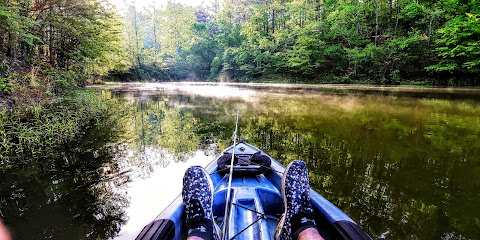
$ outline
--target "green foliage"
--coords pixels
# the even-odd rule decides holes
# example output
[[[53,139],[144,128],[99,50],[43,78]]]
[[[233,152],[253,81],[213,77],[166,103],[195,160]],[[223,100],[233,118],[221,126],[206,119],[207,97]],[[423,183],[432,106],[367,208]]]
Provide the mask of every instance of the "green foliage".
[[[474,73],[478,74],[480,71],[480,15],[478,14],[467,13],[466,16],[457,16],[453,19],[447,22],[444,27],[438,30],[438,38],[436,42],[438,46],[436,49],[440,62],[427,68],[427,69],[440,72],[451,72]]]
[[[71,89],[78,87],[78,83],[74,80],[78,79],[74,71],[68,71],[66,72],[62,72],[56,73],[53,80],[52,81],[53,88],[53,92],[59,94],[63,94],[67,92]]]
[[[108,110],[113,104],[117,104],[115,100],[112,100],[110,95],[104,92],[100,93],[93,89],[81,90],[71,91],[63,97],[58,98],[44,103],[32,105],[24,109],[15,110],[12,112],[0,111],[0,135],[2,140],[0,143],[0,163],[10,165],[19,163],[8,162],[12,155],[16,155],[15,159],[22,159],[29,161],[52,154],[52,150],[72,140],[83,133],[82,130],[90,124],[98,124],[108,116]]]
[[[0,78],[0,89],[4,94],[8,94],[11,93],[12,89],[12,84],[10,82],[10,78],[12,77],[8,77],[6,78]]]
[[[26,44],[32,46],[34,42],[42,42],[38,36],[34,35],[29,32],[32,27],[38,26],[38,22],[33,19],[28,18],[22,10],[23,10],[21,5],[22,1],[18,2],[15,1],[11,2],[1,1],[0,8],[0,24],[3,26],[0,29],[0,35],[4,36],[10,34],[7,41],[3,43],[8,46],[14,46],[21,43]]]
[[[204,6],[194,8],[176,3],[170,2],[159,8],[153,5],[140,11],[133,5],[127,7],[122,19],[108,6],[96,0],[83,1],[77,4],[73,2],[50,2],[34,3],[28,0],[12,1],[3,1],[0,8],[1,38],[0,47],[7,57],[23,61],[29,65],[44,69],[43,64],[48,63],[55,69],[51,72],[64,72],[73,71],[79,82],[96,79],[95,75],[128,81],[143,80],[166,81],[188,79],[192,80],[243,79],[267,79],[266,75],[295,77],[301,81],[307,78],[309,82],[361,82],[381,84],[399,84],[417,81],[443,85],[450,81],[454,84],[473,85],[478,83],[478,73],[480,68],[479,25],[480,5],[478,0],[451,0],[414,2],[405,0],[395,1],[342,1],[274,0],[264,1],[242,0],[225,0],[221,11]],[[53,88],[61,92],[76,85],[61,77],[53,76]],[[33,7],[40,7],[44,11],[26,11]]]
[[[408,4],[401,10],[399,17],[404,20],[409,21],[416,21],[420,18],[424,17],[425,15],[424,9],[423,8],[419,3],[415,2],[412,2]]]
[[[45,65],[49,64],[52,72],[66,72],[73,71],[76,75],[78,83],[88,80],[94,76],[106,76],[112,69],[125,70],[121,25],[119,18],[109,6],[99,0],[73,1],[45,1],[41,2],[28,0],[12,1],[0,0],[0,39],[0,50],[5,58],[9,59],[10,64],[19,64],[14,72],[27,71],[26,67],[31,68],[33,79],[37,69],[44,70],[49,69]],[[60,88],[67,88],[71,86],[63,80],[58,80],[56,76],[41,76],[47,79],[55,79],[51,84]],[[50,85],[47,81],[42,82]]]
[[[359,81],[366,81],[367,83],[398,84],[402,83],[402,79],[406,77],[414,80],[423,76],[422,67],[426,67],[431,53],[428,50],[428,39],[420,35],[414,35],[410,37],[400,37],[387,42],[385,45],[377,46],[370,44],[363,48],[346,49],[350,65],[348,70],[352,73],[350,77]]]

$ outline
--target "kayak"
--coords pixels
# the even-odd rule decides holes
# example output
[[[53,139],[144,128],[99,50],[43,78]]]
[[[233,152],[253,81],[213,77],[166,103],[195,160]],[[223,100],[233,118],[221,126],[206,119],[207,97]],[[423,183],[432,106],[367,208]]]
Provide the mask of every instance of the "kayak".
[[[235,157],[230,192],[230,200],[228,204],[228,220],[226,224],[225,239],[247,240],[256,239],[273,239],[275,229],[284,211],[281,189],[282,174],[286,168],[264,152],[252,145],[245,142],[241,142],[228,148],[208,165],[205,169],[210,174],[214,187],[213,213],[215,221],[222,228],[223,220],[226,207],[230,161],[226,162],[232,156],[232,152]],[[346,214],[314,190],[310,189],[311,199],[315,214],[315,221],[320,234],[325,239],[371,239],[369,235]],[[184,208],[181,193],[163,212],[158,215],[154,221],[145,226],[136,239],[140,240],[149,239],[170,239],[181,240],[185,239],[188,230],[185,226]]]

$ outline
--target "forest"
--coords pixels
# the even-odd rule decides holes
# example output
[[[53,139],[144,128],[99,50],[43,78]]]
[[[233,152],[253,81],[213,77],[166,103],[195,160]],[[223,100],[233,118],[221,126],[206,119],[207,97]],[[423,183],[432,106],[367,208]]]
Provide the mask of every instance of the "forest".
[[[126,75],[124,71],[115,72],[125,80],[155,79],[159,81],[181,80],[185,79],[219,81],[258,81],[324,83],[361,83],[391,85],[404,84],[417,85],[452,86],[478,85],[480,65],[480,2],[475,0],[407,1],[352,0],[344,1],[314,0],[228,0],[221,2],[216,2],[211,6],[190,7],[170,2],[158,10],[154,6],[137,10],[132,4],[124,14],[126,49],[130,69]]]
[[[475,0],[412,1],[400,0],[355,0],[341,1],[319,0],[224,0],[202,5],[195,8],[170,1],[160,6],[153,3],[138,10],[133,3],[126,2],[126,9],[118,10],[106,1],[92,0],[0,0],[0,87],[3,93],[27,90],[28,86],[36,86],[36,95],[56,93],[88,82],[115,81],[216,81],[312,83],[360,83],[390,85],[471,86],[479,85],[480,57],[480,2]]]

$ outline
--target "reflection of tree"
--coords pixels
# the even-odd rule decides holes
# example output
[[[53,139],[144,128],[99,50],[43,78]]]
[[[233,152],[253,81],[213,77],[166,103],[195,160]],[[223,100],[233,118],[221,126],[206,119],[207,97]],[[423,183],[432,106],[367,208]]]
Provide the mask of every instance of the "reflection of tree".
[[[447,107],[435,106],[418,101],[373,97],[358,98],[350,107],[341,106],[337,98],[332,96],[316,101],[306,98],[277,99],[271,98],[265,99],[268,108],[254,110],[244,119],[241,128],[242,138],[258,146],[285,164],[294,159],[303,159],[310,165],[310,174],[313,187],[357,220],[376,238],[388,231],[387,238],[398,239],[409,237],[424,239],[439,239],[447,236],[473,238],[479,234],[479,219],[480,213],[477,209],[480,183],[476,177],[480,172],[479,165],[480,133],[480,109],[474,106],[465,108],[465,103],[451,104]]]
[[[122,146],[125,148],[122,154],[122,158],[126,159],[129,165],[140,167],[144,171],[143,175],[147,175],[153,171],[154,166],[167,166],[169,161],[168,158],[172,156],[175,161],[185,161],[198,149],[199,139],[195,132],[195,127],[196,121],[192,114],[187,112],[183,112],[176,108],[167,106],[168,99],[160,99],[142,100],[144,99],[131,101],[127,108],[127,114],[123,117],[121,121],[124,132],[123,138],[128,142]]]
[[[304,160],[309,164],[312,187],[337,205],[365,228],[376,239],[388,231],[387,239],[411,238],[416,239],[469,238],[479,236],[480,213],[478,209],[479,176],[480,110],[478,103],[430,100],[417,100],[375,96],[342,96],[317,94],[313,96],[263,96],[252,102],[235,99],[223,99],[190,95],[170,94],[167,100],[157,96],[153,101],[145,101],[130,113],[134,120],[126,121],[130,140],[138,151],[153,146],[168,148],[170,154],[187,153],[196,149],[206,149],[214,142],[221,150],[232,144],[236,107],[239,102],[244,106],[241,111],[239,129],[240,138],[257,146],[285,165],[296,158]],[[171,111],[171,119],[162,125],[168,111]],[[178,145],[189,139],[195,139],[185,145]]]
[[[12,169],[8,172],[0,172],[2,183],[0,190],[0,209],[1,217],[13,231],[15,239],[106,239],[115,236],[126,219],[124,210],[128,203],[125,193],[120,190],[124,184],[129,181],[129,177],[118,169],[118,165],[112,160],[117,148],[106,144],[115,137],[114,122],[105,121],[103,125],[96,127],[80,140],[63,149],[59,149],[55,157],[32,163],[26,168]]]

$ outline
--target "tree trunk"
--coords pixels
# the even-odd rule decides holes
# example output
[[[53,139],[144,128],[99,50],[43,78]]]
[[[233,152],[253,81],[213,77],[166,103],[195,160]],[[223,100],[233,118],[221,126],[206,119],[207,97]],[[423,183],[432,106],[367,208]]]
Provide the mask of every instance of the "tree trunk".
[[[136,50],[137,62],[139,66],[140,64],[139,47],[138,37],[138,33],[137,18],[136,8],[134,8],[134,20],[135,36],[136,46]]]
[[[215,0],[214,5],[214,17],[216,21],[217,19],[218,11],[219,1],[217,0]]]
[[[136,7],[133,7],[134,15],[134,20],[133,18],[134,23],[135,39],[136,46],[135,51],[137,63],[136,66],[136,71],[137,79],[140,79],[140,74],[139,70],[140,62],[139,50],[138,35],[137,18]]]
[[[16,45],[15,37],[15,33],[13,33],[9,32],[8,35],[9,42],[8,47],[8,53],[14,60],[16,57],[16,48],[15,43]]]
[[[399,23],[399,18],[398,16],[400,12],[400,5],[398,1],[397,0],[397,5],[396,9],[397,7],[396,16],[396,21],[395,28],[395,32],[396,34],[397,30]]]
[[[393,0],[389,0],[389,13],[388,24],[388,28],[390,32],[391,26],[392,10],[392,8]]]
[[[155,12],[155,8],[153,8],[153,24],[154,44],[153,48],[154,52],[154,58],[156,62],[157,52],[157,38],[156,29]]]
[[[270,13],[268,8],[266,8],[264,12],[264,16],[266,16],[265,19],[264,24],[264,28],[267,34],[269,33],[269,19]],[[268,2],[266,2],[265,5],[268,6]]]
[[[378,32],[379,27],[378,24],[378,1],[380,0],[376,0],[376,22],[375,37],[375,46],[377,46]]]
[[[275,9],[272,5],[272,34],[276,33],[275,32]]]
[[[433,13],[430,19],[429,28],[428,42],[428,46],[430,46],[432,33],[432,27],[433,17]]]
[[[355,13],[354,11],[355,22],[356,34],[360,33],[359,32],[359,25],[357,17],[358,17],[358,0],[356,0],[355,3]]]
[[[53,15],[53,3],[54,2],[50,1],[50,7],[49,11],[50,17],[50,23],[49,28],[50,32],[49,37],[49,52],[50,62],[51,66],[54,66],[55,62],[54,53],[54,34],[52,21]]]

